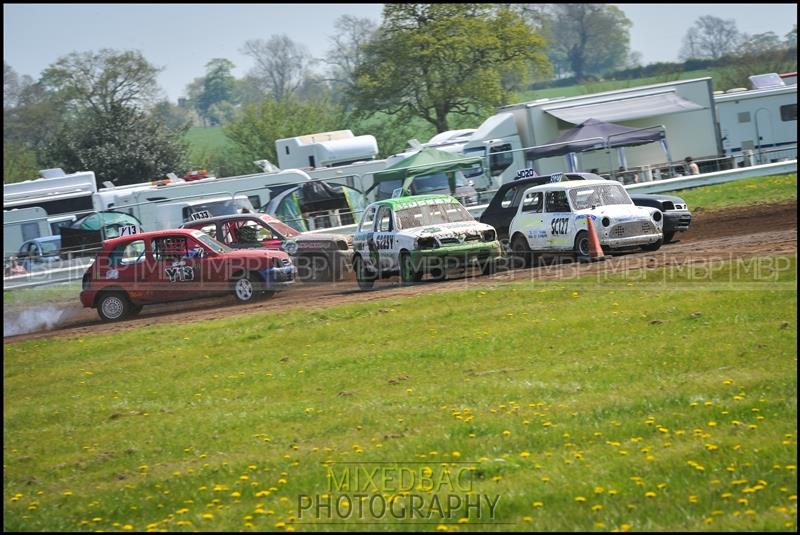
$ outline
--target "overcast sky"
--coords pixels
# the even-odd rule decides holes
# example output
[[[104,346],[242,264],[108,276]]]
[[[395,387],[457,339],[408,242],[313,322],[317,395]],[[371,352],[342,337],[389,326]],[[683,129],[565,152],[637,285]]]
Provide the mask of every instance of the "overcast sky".
[[[324,56],[334,31],[334,22],[341,15],[348,14],[380,21],[382,4],[70,4],[4,4],[4,59],[17,73],[29,75],[37,79],[44,69],[62,55],[104,48],[140,50],[149,62],[164,68],[158,82],[172,101],[183,95],[187,84],[205,72],[205,64],[212,58],[228,58],[236,64],[235,75],[241,78],[252,65],[251,59],[240,52],[245,40],[284,33],[297,42],[304,44],[315,57]],[[631,30],[631,50],[641,52],[643,64],[659,61],[676,61],[685,31],[703,14],[736,21],[739,31],[752,34],[772,31],[782,38],[797,22],[797,4],[614,4],[621,8],[633,23]]]

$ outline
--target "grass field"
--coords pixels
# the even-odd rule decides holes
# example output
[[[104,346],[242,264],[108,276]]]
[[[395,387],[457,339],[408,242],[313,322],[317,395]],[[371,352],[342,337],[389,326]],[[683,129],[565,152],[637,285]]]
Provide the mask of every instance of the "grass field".
[[[358,502],[357,490],[402,504],[415,495],[426,504],[412,528],[434,531],[481,529],[526,530],[796,530],[797,434],[796,259],[764,258],[758,264],[728,264],[716,270],[649,271],[646,280],[617,276],[550,282],[530,281],[309,311],[253,315],[221,321],[147,327],[138,330],[84,338],[37,340],[4,347],[4,530],[279,530],[342,529],[342,525],[312,523],[352,521],[347,529],[410,529],[392,518],[355,518],[308,511],[303,496]],[[432,510],[433,496],[496,500],[493,519],[486,511]],[[344,474],[358,469],[385,476],[373,486],[351,480],[348,491],[341,483]],[[417,475],[417,485],[406,488],[384,478],[399,466]],[[445,469],[460,477],[457,492],[448,488]]]
[[[753,178],[733,182],[666,193],[682,197],[692,209],[700,208],[709,211],[746,204],[786,202],[797,199],[797,173]]]

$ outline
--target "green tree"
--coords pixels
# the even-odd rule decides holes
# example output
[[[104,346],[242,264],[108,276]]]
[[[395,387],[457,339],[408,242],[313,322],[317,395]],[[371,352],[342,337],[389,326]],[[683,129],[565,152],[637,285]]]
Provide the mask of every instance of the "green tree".
[[[23,144],[18,142],[4,140],[3,175],[3,179],[4,183],[16,182],[35,178],[39,176],[39,166],[37,161],[35,152],[27,147]]]
[[[202,118],[209,121],[211,125],[219,125],[224,116],[218,113],[210,114],[210,110],[215,106],[219,109],[220,105],[226,102],[233,106],[236,96],[236,81],[231,72],[235,65],[231,61],[221,58],[216,58],[209,61],[206,65],[206,73],[202,83],[202,90],[196,98],[196,109]]]
[[[618,7],[606,4],[553,4],[549,9],[543,23],[548,41],[548,54],[552,62],[560,72],[571,71],[578,81],[582,81],[586,75],[603,73],[625,65],[629,59],[630,28],[632,23]]]
[[[49,158],[65,169],[94,171],[99,186],[107,180],[117,185],[136,183],[162,177],[171,172],[182,172],[185,166],[184,158],[187,148],[183,139],[186,130],[170,131],[154,116],[136,108],[117,106],[101,113],[92,108],[81,111],[65,125],[50,147]]]
[[[91,108],[100,113],[111,112],[114,108],[134,106],[142,107],[151,102],[160,91],[155,78],[161,69],[152,65],[137,51],[124,51],[120,52],[110,49],[103,49],[98,52],[72,53],[60,58],[43,72],[41,82],[47,89],[58,92],[65,102],[78,109]]]
[[[549,65],[543,53],[545,41],[530,29],[521,17],[507,9],[485,4],[386,4],[383,13],[384,19],[376,37],[365,46],[363,61],[355,70],[356,86],[350,92],[357,111],[366,117],[381,111],[403,122],[417,116],[433,125],[437,131],[448,131],[452,115],[465,115],[480,118],[508,100],[509,94],[501,82],[512,73],[525,78],[530,63],[534,64],[539,72],[547,72]]]
[[[235,160],[235,164],[228,163],[228,170],[235,173],[254,172],[253,161],[267,159],[274,164],[278,164],[275,141],[279,139],[308,134],[342,129],[342,115],[338,106],[326,101],[301,101],[296,98],[287,98],[282,101],[268,99],[257,105],[246,105],[235,120],[223,127],[226,136],[234,147],[227,159]]]

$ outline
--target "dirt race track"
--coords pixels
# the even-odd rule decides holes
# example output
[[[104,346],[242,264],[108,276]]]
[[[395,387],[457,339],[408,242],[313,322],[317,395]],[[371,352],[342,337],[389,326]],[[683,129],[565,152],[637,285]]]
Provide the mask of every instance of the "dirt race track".
[[[619,273],[630,270],[675,265],[682,265],[770,255],[797,255],[797,202],[793,201],[779,204],[761,204],[712,212],[694,211],[690,231],[676,235],[675,241],[652,253],[638,252],[615,256],[606,261],[586,264],[562,263],[534,268],[502,271],[493,276],[478,276],[456,273],[444,282],[424,281],[413,286],[401,287],[397,277],[376,282],[375,289],[365,292],[359,291],[353,277],[334,284],[310,284],[296,283],[293,288],[270,299],[243,306],[235,304],[232,297],[193,300],[173,304],[146,306],[137,318],[109,325],[101,323],[94,309],[84,309],[51,331],[39,332],[5,338],[3,343],[11,343],[30,339],[120,332],[145,326],[195,322],[201,320],[228,319],[233,316],[256,313],[277,312],[300,308],[323,308],[345,303],[377,301],[393,297],[496,285],[513,280],[546,280],[609,272]]]

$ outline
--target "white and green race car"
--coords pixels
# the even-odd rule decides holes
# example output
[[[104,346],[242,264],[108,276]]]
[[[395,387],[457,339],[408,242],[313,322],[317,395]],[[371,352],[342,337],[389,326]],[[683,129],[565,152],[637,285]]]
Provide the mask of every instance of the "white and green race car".
[[[353,265],[360,289],[372,288],[376,279],[399,274],[403,283],[418,282],[426,272],[436,278],[444,278],[449,269],[478,264],[484,273],[494,273],[496,263],[501,256],[501,249],[494,227],[478,222],[454,197],[447,195],[419,195],[382,200],[369,205],[365,211],[353,240]]]

